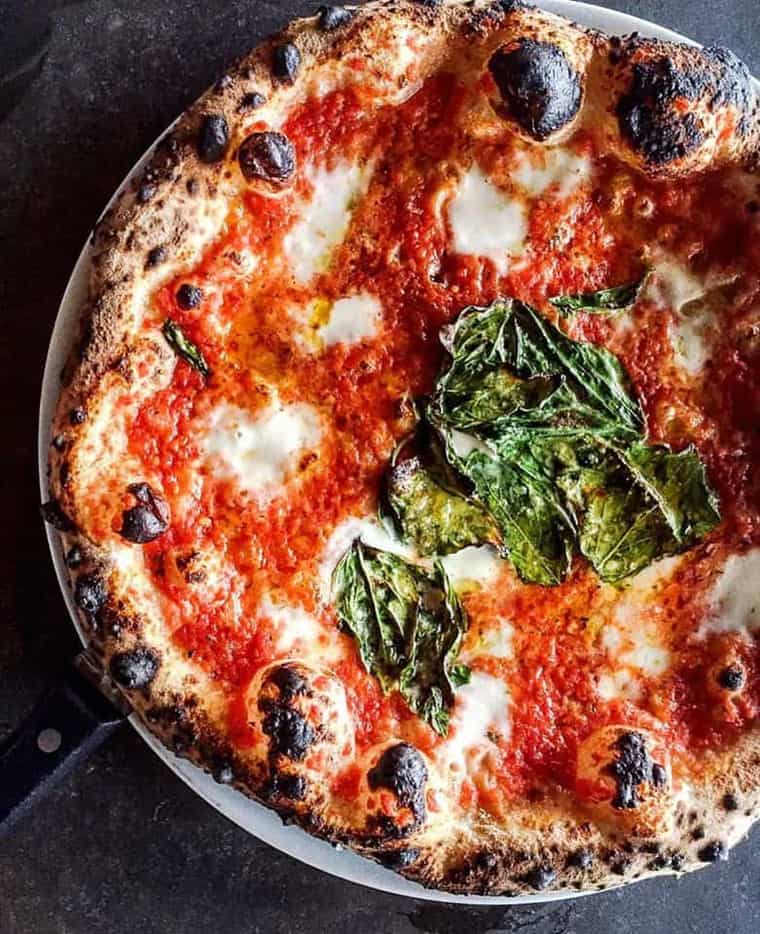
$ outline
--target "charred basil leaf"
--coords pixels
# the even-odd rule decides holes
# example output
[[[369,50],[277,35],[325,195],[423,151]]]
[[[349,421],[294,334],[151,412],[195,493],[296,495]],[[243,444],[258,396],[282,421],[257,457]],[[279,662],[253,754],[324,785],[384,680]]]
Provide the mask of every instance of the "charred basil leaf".
[[[163,326],[163,333],[165,338],[175,352],[186,361],[206,378],[210,377],[210,369],[202,353],[186,336],[180,327],[172,319],[167,319]]]
[[[625,310],[631,307],[636,301],[645,276],[633,282],[593,292],[581,293],[554,297],[549,299],[550,304],[557,308],[561,316],[571,316],[580,311],[595,314],[601,314]]]
[[[341,622],[356,640],[365,669],[379,681],[384,691],[399,690],[409,707],[441,735],[446,735],[455,688],[466,682],[470,675],[465,666],[455,664],[467,623],[464,611],[442,567],[437,564],[431,572],[390,553],[371,548],[357,539],[336,567],[333,581],[334,603]]]
[[[435,438],[426,439],[430,432],[424,432],[428,453],[424,463],[421,457],[414,455],[403,458],[407,444],[403,444],[396,450],[386,477],[381,506],[381,518],[390,517],[402,540],[414,545],[422,555],[447,555],[469,546],[488,543],[499,544],[499,533],[495,523],[483,507],[464,493]]]

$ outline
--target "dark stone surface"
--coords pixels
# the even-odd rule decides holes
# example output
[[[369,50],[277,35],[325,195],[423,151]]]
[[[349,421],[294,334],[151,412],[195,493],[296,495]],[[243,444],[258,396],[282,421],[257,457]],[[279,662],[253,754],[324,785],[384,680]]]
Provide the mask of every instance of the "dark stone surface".
[[[0,307],[4,327],[0,343],[0,411],[3,427],[0,497],[4,544],[0,569],[0,738],[27,712],[51,671],[74,653],[76,645],[50,565],[39,517],[35,469],[35,436],[39,386],[47,341],[67,276],[95,218],[132,163],[178,112],[223,72],[224,64],[295,14],[317,5],[299,0],[96,0],[66,3],[53,0],[0,1],[0,235]],[[663,879],[572,903],[531,908],[468,909],[398,899],[334,880],[272,850],[227,822],[182,785],[129,730],[125,730],[37,808],[36,813],[0,844],[0,934],[185,934],[196,931],[255,932],[435,932],[439,934],[529,931],[539,934],[637,934],[702,932],[746,934],[760,930],[760,832],[756,832],[726,862],[680,881]],[[608,5],[673,26],[702,41],[726,43],[760,73],[760,16],[756,0],[727,0],[710,4],[676,0],[619,0]]]

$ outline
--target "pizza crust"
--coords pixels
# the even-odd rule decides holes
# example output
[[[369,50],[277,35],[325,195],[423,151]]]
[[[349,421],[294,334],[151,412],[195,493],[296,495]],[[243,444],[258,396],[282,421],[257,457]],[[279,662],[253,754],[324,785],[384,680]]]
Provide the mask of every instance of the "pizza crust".
[[[517,2],[421,3],[399,1],[366,4],[327,30],[325,15],[295,22],[239,62],[181,118],[157,147],[142,175],[131,180],[94,231],[91,279],[80,344],[67,369],[51,435],[49,478],[74,593],[91,652],[112,675],[143,721],[171,749],[324,839],[349,846],[427,886],[458,893],[515,895],[539,890],[604,888],[660,872],[683,872],[723,857],[760,813],[760,735],[747,735],[706,763],[702,780],[677,795],[653,797],[650,820],[615,822],[613,812],[581,812],[575,802],[558,795],[513,810],[506,828],[483,816],[463,827],[445,808],[434,815],[416,813],[407,791],[396,794],[398,808],[413,813],[404,830],[391,831],[364,809],[368,788],[347,812],[332,807],[327,784],[287,751],[287,737],[314,735],[330,757],[345,756],[339,681],[333,678],[314,689],[315,675],[294,659],[293,668],[309,689],[322,691],[334,726],[299,720],[298,697],[261,676],[252,689],[251,707],[261,719],[260,744],[244,752],[234,747],[223,731],[224,694],[210,676],[181,653],[163,631],[155,598],[141,575],[134,546],[99,542],[80,533],[92,505],[92,463],[108,461],[114,490],[135,479],[114,443],[115,401],[129,392],[130,406],[170,381],[176,359],[164,342],[143,337],[134,343],[149,295],[196,260],[222,226],[228,200],[245,184],[234,157],[254,120],[265,119],[276,128],[284,114],[314,89],[338,85],[350,72],[350,59],[360,48],[366,75],[389,98],[404,99],[449,55],[484,66],[504,50],[492,72],[506,93],[492,105],[520,134],[551,143],[581,125],[597,129],[618,157],[650,177],[675,179],[724,163],[756,164],[760,131],[757,95],[744,67],[728,54],[632,37],[613,40]],[[515,84],[527,67],[540,86],[544,69],[560,69],[565,78],[561,100],[553,99],[550,80],[536,99],[521,109]],[[410,68],[398,72],[397,36],[414,37],[418,53]],[[384,774],[378,765],[388,748],[375,750],[362,766],[365,776]],[[277,733],[287,721],[291,733]]]

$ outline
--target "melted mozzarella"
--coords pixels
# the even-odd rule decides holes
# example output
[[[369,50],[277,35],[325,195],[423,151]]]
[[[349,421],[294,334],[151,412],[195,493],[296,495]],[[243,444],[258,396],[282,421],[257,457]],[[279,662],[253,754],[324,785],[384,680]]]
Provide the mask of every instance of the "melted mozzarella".
[[[382,316],[382,307],[377,297],[367,293],[362,293],[341,299],[332,305],[327,323],[320,329],[319,334],[325,346],[329,347],[337,343],[353,344],[372,337],[377,333]]]
[[[213,412],[207,426],[203,443],[207,457],[217,464],[221,463],[227,473],[231,474],[243,488],[254,494],[265,495],[268,489],[282,482],[287,473],[296,466],[302,451],[318,446],[321,436],[321,423],[318,414],[311,406],[301,403],[285,406],[275,397],[264,411],[253,417],[243,409],[229,405],[218,406]]]
[[[354,201],[365,192],[369,181],[370,167],[343,163],[329,170],[321,167],[310,171],[309,178],[313,187],[311,199],[301,206],[299,220],[283,239],[284,251],[295,279],[302,284],[307,283],[317,273],[328,267],[332,249],[341,242],[348,228]]]
[[[487,734],[491,732],[498,734],[502,741],[508,741],[511,733],[510,710],[510,698],[504,681],[480,672],[473,672],[469,684],[458,689],[448,739],[436,750],[435,760],[443,770],[462,778],[471,766],[475,768],[478,759],[492,744]]]
[[[467,547],[455,553],[441,558],[441,563],[452,582],[456,585],[466,584],[472,582],[483,584],[494,580],[502,571],[504,567],[504,563],[498,556],[495,550],[487,546]]]
[[[259,613],[273,624],[274,632],[274,647],[277,655],[288,655],[297,647],[303,649],[316,646],[322,632],[320,625],[314,617],[301,608],[279,604],[273,604],[267,595],[261,603]]]
[[[729,557],[724,566],[709,596],[707,618],[700,628],[699,634],[703,636],[712,633],[734,632],[745,636],[760,629],[760,548],[755,548],[745,553]]]
[[[662,559],[636,575],[613,607],[610,619],[606,622],[602,631],[601,644],[607,653],[609,670],[602,672],[597,683],[598,693],[606,699],[620,696],[635,700],[640,691],[639,678],[644,677],[657,677],[667,670],[671,662],[671,653],[662,638],[658,609],[657,592],[670,578],[681,560],[680,556]],[[610,587],[610,593],[614,596],[615,590]]]
[[[534,198],[553,188],[559,198],[566,198],[578,187],[590,179],[592,169],[590,159],[584,155],[579,155],[570,150],[560,147],[546,149],[542,147],[523,153],[511,177]]]
[[[692,375],[696,375],[703,367],[709,358],[711,350],[709,336],[709,332],[716,323],[714,315],[707,308],[702,308],[688,316],[679,315],[669,323],[668,332],[675,359],[678,365]]]
[[[514,654],[513,642],[514,628],[510,621],[502,618],[498,618],[490,621],[490,628],[481,633],[477,643],[466,652],[466,659],[472,659],[485,656],[500,659],[512,658]]]
[[[493,262],[500,274],[506,273],[509,265],[509,258],[520,255],[525,249],[527,233],[527,219],[525,205],[509,196],[491,183],[477,165],[473,165],[460,180],[457,190],[449,204],[448,214],[456,252],[463,254],[486,258]]]
[[[656,303],[680,312],[684,306],[702,297],[706,293],[705,283],[691,272],[685,265],[672,255],[662,253],[656,258],[649,276],[647,287],[648,297]]]

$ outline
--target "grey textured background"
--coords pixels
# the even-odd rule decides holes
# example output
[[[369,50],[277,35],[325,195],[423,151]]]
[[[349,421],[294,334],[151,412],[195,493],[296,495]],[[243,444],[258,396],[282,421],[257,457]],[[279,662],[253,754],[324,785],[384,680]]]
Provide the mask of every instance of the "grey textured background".
[[[77,648],[51,568],[38,516],[34,450],[39,386],[47,341],[66,279],[94,219],[135,159],[175,116],[224,70],[224,64],[295,15],[312,10],[314,3],[301,0],[93,0],[69,3],[52,0],[0,0],[0,418],[3,428],[0,450],[0,512],[4,550],[0,557],[0,739],[26,713],[49,674]],[[748,934],[760,931],[760,830],[736,850],[730,861],[683,880],[658,880],[554,907],[472,909],[435,905],[379,894],[326,876],[276,852],[230,824],[184,787],[129,730],[124,730],[62,786],[0,846],[0,934],[154,934],[353,931],[446,934],[529,931],[533,934],[637,934],[703,932]],[[760,74],[760,10],[757,0],[619,0],[609,6],[661,22],[702,41],[728,44]]]

